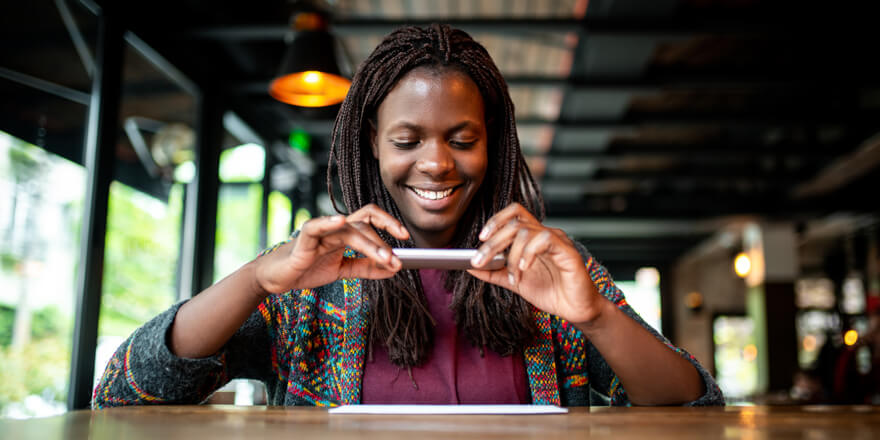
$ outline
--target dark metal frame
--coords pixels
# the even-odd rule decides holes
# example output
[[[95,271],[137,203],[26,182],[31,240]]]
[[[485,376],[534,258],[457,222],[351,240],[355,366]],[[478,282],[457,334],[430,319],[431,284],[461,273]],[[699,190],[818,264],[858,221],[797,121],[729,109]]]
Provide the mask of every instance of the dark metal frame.
[[[68,409],[89,408],[95,367],[94,363],[101,298],[109,188],[113,177],[113,165],[117,135],[124,47],[123,40],[123,27],[114,14],[104,8],[98,18],[98,39],[95,70],[92,80],[92,90],[84,151],[84,162],[87,174],[85,199],[80,240],[80,263],[77,275],[75,321],[68,398]]]
[[[199,113],[196,149],[195,153],[197,168],[196,178],[188,184],[186,203],[184,210],[184,227],[181,239],[182,257],[180,261],[181,271],[179,290],[179,299],[190,298],[208,287],[213,281],[213,272],[219,187],[220,185],[218,173],[222,136],[222,124],[223,112],[222,101],[216,92],[212,90],[203,92],[199,100]]]
[[[196,85],[137,36],[125,30],[111,3],[99,6],[90,2],[83,3],[98,16],[98,42],[89,108],[83,163],[86,167],[87,181],[80,243],[80,264],[78,272],[74,332],[67,408],[71,410],[89,408],[95,367],[94,356],[97,345],[98,323],[100,311],[109,190],[113,175],[121,95],[123,59],[126,42],[177,85],[198,99],[199,107],[196,153],[197,178],[187,186],[183,221],[178,283],[178,298],[188,298],[212,284],[214,241],[216,230],[217,196],[219,188],[218,172],[222,129],[223,106],[218,92],[203,93]],[[13,75],[12,79],[75,101],[84,101],[82,95],[44,81]]]

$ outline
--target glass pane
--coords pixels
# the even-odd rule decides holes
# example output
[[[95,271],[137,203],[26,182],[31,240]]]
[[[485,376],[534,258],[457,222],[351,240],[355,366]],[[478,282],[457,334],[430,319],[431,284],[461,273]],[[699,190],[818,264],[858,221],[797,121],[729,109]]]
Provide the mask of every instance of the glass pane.
[[[840,319],[835,313],[818,310],[798,311],[796,318],[796,327],[799,344],[798,349],[798,360],[801,368],[807,370],[813,369],[823,349],[827,351],[835,342],[835,335],[839,335]]]
[[[754,324],[750,318],[742,316],[718,316],[713,323],[713,335],[715,346],[716,379],[728,402],[742,400],[754,394],[757,386],[758,368],[756,360],[757,356],[757,350],[754,338]]]
[[[114,180],[110,189],[107,224],[104,274],[95,367],[95,382],[99,379],[107,362],[118,345],[136,329],[176,301],[184,193],[184,184],[176,180],[182,173],[177,172],[180,167],[192,160],[197,103],[196,98],[170,78],[138,49],[137,43],[126,42],[124,58],[119,128],[114,167]]]
[[[16,417],[47,416],[65,411],[69,373],[77,266],[79,255],[79,230],[85,186],[85,170],[80,166],[19,139],[0,130],[0,373],[0,417]]]
[[[305,222],[311,219],[311,213],[305,208],[301,208],[296,211],[296,214],[294,220],[295,224],[294,225],[294,230],[298,230],[301,229]]]
[[[218,205],[216,242],[214,276],[214,282],[218,281],[237,269],[246,262],[256,257],[260,249],[259,240],[259,231],[262,185],[258,183],[245,184],[241,183],[225,183],[220,185]]]
[[[832,281],[826,278],[805,278],[797,280],[795,284],[796,298],[796,304],[798,308],[807,308],[830,309],[835,306],[834,287]]]
[[[265,151],[263,147],[256,144],[248,143],[226,150],[221,153],[219,174],[221,182],[258,182],[262,180],[264,172],[265,160]]]
[[[661,332],[661,307],[659,285],[648,285],[631,281],[615,281],[615,283],[624,293],[627,302],[642,318],[646,322],[659,332]]]
[[[287,239],[291,232],[292,204],[290,199],[285,195],[277,191],[270,192],[268,203],[268,231],[267,240],[269,245],[283,241]]]
[[[180,228],[182,209],[183,188],[180,183],[173,186],[167,203],[115,181],[111,186],[108,215],[107,238],[105,256],[104,286],[99,324],[99,350],[105,347],[110,350],[108,358],[123,339],[141,325],[171,305],[176,299],[176,274],[180,240]]]
[[[259,236],[261,211],[262,187],[261,182],[264,174],[265,160],[265,150],[260,144],[246,143],[224,150],[220,156],[219,173],[221,183],[218,198],[218,206],[214,274],[214,282],[218,281],[237,269],[246,262],[254,258],[260,249]],[[227,137],[235,137],[227,132]]]
[[[856,274],[847,277],[844,281],[842,288],[842,292],[841,311],[848,314],[860,314],[865,312],[866,302],[864,287],[861,277]]]

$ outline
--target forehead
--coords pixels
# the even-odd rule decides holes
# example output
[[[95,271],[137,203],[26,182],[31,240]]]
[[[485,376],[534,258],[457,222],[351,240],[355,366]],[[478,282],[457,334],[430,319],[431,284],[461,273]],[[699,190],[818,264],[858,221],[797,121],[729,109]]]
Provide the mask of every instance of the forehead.
[[[468,75],[455,70],[445,69],[440,71],[424,68],[416,68],[402,77],[383,100],[378,110],[379,124],[393,122],[389,119],[405,118],[410,119],[447,119],[476,118],[483,119],[483,99],[476,84]]]

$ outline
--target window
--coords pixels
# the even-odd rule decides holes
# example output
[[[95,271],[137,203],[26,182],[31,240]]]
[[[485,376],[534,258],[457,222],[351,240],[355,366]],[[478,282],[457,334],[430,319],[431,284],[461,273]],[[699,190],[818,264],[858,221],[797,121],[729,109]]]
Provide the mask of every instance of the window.
[[[218,207],[215,258],[214,281],[218,281],[233,272],[246,262],[254,258],[260,250],[259,235],[263,188],[261,182],[264,174],[265,152],[262,146],[255,144],[244,144],[222,152],[220,159],[220,187],[218,199]]]
[[[269,245],[283,241],[287,239],[291,232],[292,207],[292,203],[289,197],[278,191],[272,191],[269,196],[268,205],[268,229],[267,240]]]
[[[79,257],[79,226],[81,222],[83,197],[85,190],[85,171],[81,166],[8,134],[0,130],[0,253],[0,370],[0,416],[11,417],[47,416],[65,411],[70,360],[74,306],[76,269]]]
[[[757,350],[754,337],[754,325],[751,319],[745,316],[721,315],[715,318],[713,322],[713,336],[715,351],[716,381],[729,402],[744,399],[754,394],[757,388],[758,368],[756,360],[757,356]]]
[[[191,166],[195,135],[196,99],[191,88],[172,78],[162,66],[163,61],[133,35],[126,37],[119,116],[119,135],[114,166],[114,180],[110,187],[108,207],[102,294],[95,361],[94,382],[98,382],[109,359],[120,344],[137,328],[173,304],[177,299],[182,216],[185,195],[184,170]]]
[[[628,304],[637,312],[644,321],[657,331],[661,333],[661,302],[659,286],[660,276],[659,272],[656,268],[650,267],[643,267],[638,270],[635,275],[636,281],[617,281],[616,284],[624,293]]]

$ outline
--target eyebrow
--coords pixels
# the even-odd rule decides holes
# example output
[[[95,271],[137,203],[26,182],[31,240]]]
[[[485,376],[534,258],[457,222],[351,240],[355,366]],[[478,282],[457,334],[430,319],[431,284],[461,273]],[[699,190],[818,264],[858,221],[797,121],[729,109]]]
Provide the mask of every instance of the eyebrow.
[[[471,120],[465,120],[460,122],[447,130],[447,133],[453,133],[461,130],[467,128],[475,128],[479,125],[477,123]],[[415,131],[422,131],[423,127],[419,125],[406,121],[402,121],[392,126],[391,130],[402,129],[407,129]]]

